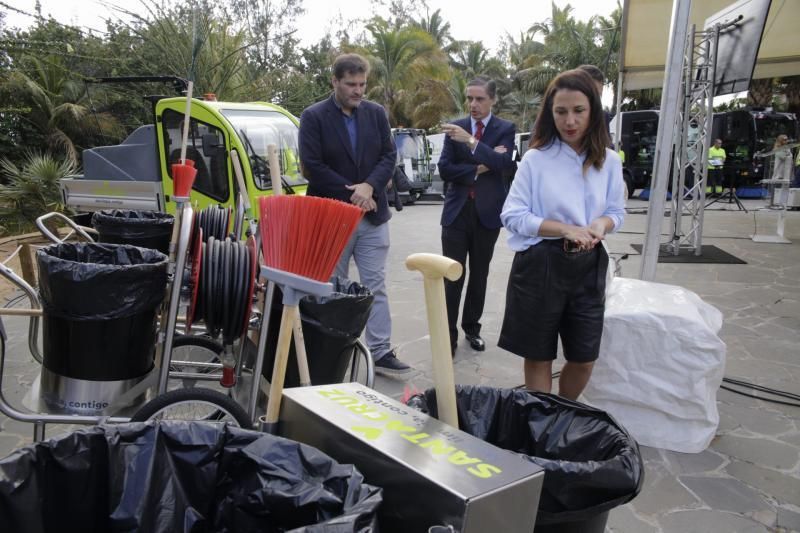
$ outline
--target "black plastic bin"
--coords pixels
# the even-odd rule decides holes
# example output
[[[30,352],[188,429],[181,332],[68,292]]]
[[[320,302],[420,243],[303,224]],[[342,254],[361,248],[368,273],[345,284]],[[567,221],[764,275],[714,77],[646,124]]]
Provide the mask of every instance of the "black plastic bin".
[[[91,532],[138,531],[154,533],[231,531],[244,532],[364,532],[376,530],[376,511],[382,500],[381,489],[363,483],[363,476],[351,465],[341,465],[317,449],[283,438],[219,423],[172,421],[90,427],[15,451],[0,461],[0,523],[5,531],[40,533],[71,531]]]
[[[308,296],[301,299],[299,306],[312,385],[320,385],[338,383],[343,381],[357,341],[363,331],[370,313],[373,297],[368,288],[354,281],[335,277],[332,281],[335,291],[329,296],[321,298]],[[282,293],[277,286],[273,300],[264,364],[262,375],[270,381],[273,367],[282,308]],[[299,385],[299,377],[294,346],[292,342],[285,380],[285,387],[294,387]]]
[[[59,375],[75,379],[111,381],[140,377],[152,368],[156,337],[156,313],[164,297],[167,278],[167,257],[158,251],[125,245],[90,243],[64,243],[37,250],[40,292],[43,311],[43,367]]]
[[[644,467],[637,442],[612,417],[603,411],[550,394],[531,392],[526,390],[456,385],[459,429],[501,448],[516,452],[546,470],[535,528],[535,533],[603,533],[610,510],[631,500],[640,492],[643,481]],[[411,398],[408,404],[437,417],[435,389],[431,389],[422,394]]]
[[[154,211],[116,210],[96,211],[92,216],[92,225],[98,232],[100,242],[108,243],[125,244],[154,249],[168,255],[174,219],[172,215]]]

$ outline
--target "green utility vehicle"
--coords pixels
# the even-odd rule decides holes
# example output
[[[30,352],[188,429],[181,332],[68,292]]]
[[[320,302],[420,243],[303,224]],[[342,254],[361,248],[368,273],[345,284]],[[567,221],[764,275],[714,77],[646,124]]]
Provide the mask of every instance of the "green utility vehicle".
[[[213,204],[233,207],[240,190],[231,161],[235,156],[241,161],[246,195],[255,206],[257,197],[270,194],[272,189],[268,160],[268,145],[276,145],[283,185],[287,194],[304,194],[308,184],[300,173],[297,145],[299,120],[283,108],[269,103],[237,103],[191,99],[191,117],[186,157],[193,160],[198,170],[190,200],[200,209]],[[186,98],[154,98],[154,124],[142,126],[131,133],[120,145],[85,149],[82,156],[84,173],[61,180],[61,187],[66,205],[80,212],[108,209],[150,210],[175,213],[171,168],[180,158]]]

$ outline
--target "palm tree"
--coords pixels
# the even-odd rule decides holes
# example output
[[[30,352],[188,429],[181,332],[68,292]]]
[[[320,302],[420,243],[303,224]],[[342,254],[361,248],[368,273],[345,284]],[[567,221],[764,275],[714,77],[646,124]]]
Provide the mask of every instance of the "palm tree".
[[[46,153],[26,152],[21,168],[4,158],[0,159],[0,172],[6,184],[0,186],[0,233],[15,234],[27,231],[34,227],[36,218],[51,211],[64,211],[59,185],[60,178],[76,173],[77,165],[69,159],[59,160]]]
[[[210,10],[198,9],[185,5],[175,5],[167,9],[154,0],[142,0],[143,13],[119,9],[131,22],[121,19],[120,24],[141,40],[141,45],[134,48],[133,52],[142,68],[149,71],[155,69],[163,73],[187,78],[193,81],[196,93],[214,92],[220,100],[235,100],[252,95],[252,82],[256,75],[248,68],[247,49],[261,44],[260,40],[248,41],[246,29],[235,26],[230,17],[224,14],[216,14]]]
[[[388,23],[377,16],[367,27],[373,39],[365,51],[372,63],[371,88],[369,97],[383,104],[388,111],[391,123],[396,124],[404,117],[405,102],[413,99],[413,94],[419,91],[423,80],[437,80],[445,82],[448,74],[446,57],[432,37],[421,29],[408,26],[398,29],[390,28]]]
[[[774,92],[774,78],[765,78],[761,79],[752,79],[750,85],[748,93],[748,105],[754,107],[767,107],[771,105]]]
[[[417,21],[413,21],[412,25],[425,31],[430,34],[439,46],[444,49],[452,39],[450,32],[451,27],[449,22],[444,21],[441,15],[441,9],[437,9],[433,14],[429,14],[426,8],[426,16]]]
[[[543,22],[533,24],[528,30],[528,40],[532,40],[540,33],[544,38],[541,47],[528,46],[537,52],[519,63],[524,67],[515,74],[521,83],[529,83],[534,90],[543,91],[550,80],[562,71],[574,68],[582,64],[601,64],[602,50],[598,44],[601,40],[597,30],[597,17],[593,17],[585,22],[575,20],[571,13],[573,8],[568,4],[560,9],[553,1],[551,9],[551,17]]]
[[[91,113],[88,104],[86,91],[83,83],[71,77],[59,56],[49,56],[44,58],[26,57],[26,63],[30,65],[28,73],[18,70],[11,71],[3,84],[3,89],[15,98],[29,107],[30,111],[20,115],[21,120],[27,121],[43,134],[48,148],[54,152],[64,154],[74,165],[79,162],[79,143],[98,133],[116,137],[121,136],[121,129],[118,122],[108,113]]]
[[[482,42],[474,41],[455,41],[451,49],[452,52],[451,61],[452,66],[461,72],[466,79],[470,79],[479,74],[484,73],[489,59],[489,52],[484,46]]]

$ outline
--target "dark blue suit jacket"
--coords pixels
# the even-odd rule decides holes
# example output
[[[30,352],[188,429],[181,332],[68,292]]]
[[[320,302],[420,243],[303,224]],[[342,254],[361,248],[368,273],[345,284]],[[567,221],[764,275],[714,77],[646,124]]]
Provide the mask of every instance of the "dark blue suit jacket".
[[[335,103],[332,96],[309,107],[301,114],[299,137],[300,157],[304,175],[309,182],[307,195],[331,198],[349,203],[352,192],[345,186],[365,182],[373,186],[377,210],[364,215],[374,225],[383,224],[391,218],[386,193],[386,186],[393,174],[396,163],[396,151],[384,108],[377,104],[366,100],[362,101],[356,111],[357,135],[357,150],[353,151],[342,113]]]
[[[466,202],[470,183],[475,185],[475,205],[480,222],[485,228],[496,229],[501,227],[500,215],[507,193],[505,176],[513,172],[514,164],[511,157],[514,147],[515,125],[492,114],[491,119],[485,129],[481,141],[476,145],[475,154],[471,153],[467,144],[456,142],[446,136],[438,165],[440,175],[443,180],[449,182],[441,218],[441,226],[448,226],[453,223]],[[452,122],[468,132],[472,132],[471,119],[467,118]],[[484,164],[490,170],[481,174],[474,180],[478,164]],[[506,154],[495,153],[494,148],[500,145],[506,146]]]

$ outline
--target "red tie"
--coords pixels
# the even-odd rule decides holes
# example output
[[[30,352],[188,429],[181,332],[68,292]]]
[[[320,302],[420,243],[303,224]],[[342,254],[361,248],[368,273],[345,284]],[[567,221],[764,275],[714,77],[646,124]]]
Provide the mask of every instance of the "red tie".
[[[477,121],[475,127],[475,131],[474,138],[478,141],[480,141],[483,135],[484,125],[482,121]],[[473,199],[475,198],[475,189],[474,183],[469,186],[468,193],[468,198]]]

